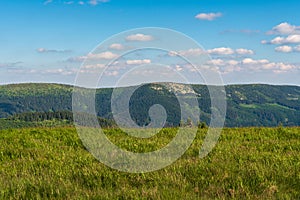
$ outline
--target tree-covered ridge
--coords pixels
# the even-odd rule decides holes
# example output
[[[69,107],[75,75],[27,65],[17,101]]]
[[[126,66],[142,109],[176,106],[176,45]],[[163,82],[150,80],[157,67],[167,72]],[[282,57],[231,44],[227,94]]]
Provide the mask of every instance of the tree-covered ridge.
[[[0,85],[0,95],[13,96],[17,97],[20,96],[44,95],[47,94],[55,95],[59,95],[72,92],[73,88],[73,86],[60,84],[52,83],[51,84],[47,83],[24,83],[22,84],[21,84]]]
[[[300,126],[300,87],[294,86],[285,86],[263,85],[235,85],[226,87],[227,99],[228,106],[226,122],[229,126],[252,126],[256,124],[260,126],[273,126],[279,123],[286,125],[293,126]]]
[[[231,127],[250,126],[276,126],[279,124],[290,126],[300,126],[300,87],[296,86],[281,86],[254,84],[248,85],[233,85],[225,86],[227,102],[227,112],[225,126]],[[72,111],[72,98],[73,86],[57,84],[49,84],[31,83],[29,84],[17,84],[0,86],[0,118],[8,118],[16,114],[25,113],[44,112],[53,113],[51,112]],[[209,92],[206,86],[202,85],[192,85],[193,91],[188,87],[179,84],[169,83],[167,86],[159,84],[150,84],[144,85],[135,91],[130,100],[130,113],[132,118],[138,124],[142,126],[149,124],[150,120],[148,112],[150,107],[155,104],[162,104],[166,110],[168,117],[166,126],[176,126],[180,124],[180,107],[175,95],[170,88],[177,87],[177,94],[185,98],[189,98],[192,92],[197,97],[201,111],[200,120],[209,124],[211,109],[211,105]],[[113,89],[108,88],[104,89],[97,89],[96,94],[96,112],[99,117],[107,119],[113,119],[111,109],[111,97]],[[82,95],[89,90],[81,88]]]

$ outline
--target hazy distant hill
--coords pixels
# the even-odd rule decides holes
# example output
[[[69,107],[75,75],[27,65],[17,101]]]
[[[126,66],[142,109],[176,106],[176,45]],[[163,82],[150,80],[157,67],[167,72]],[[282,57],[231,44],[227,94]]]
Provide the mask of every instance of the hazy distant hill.
[[[300,126],[300,87],[291,86],[256,85],[234,85],[226,86],[227,104],[227,115],[225,125],[229,127],[252,126],[276,126],[280,123],[290,126]],[[17,113],[32,112],[44,112],[67,111],[72,109],[72,96],[73,86],[57,84],[17,84],[0,86],[0,118],[6,118]],[[160,104],[164,106],[168,115],[167,124],[171,126],[180,124],[180,107],[175,95],[166,88],[155,84],[149,84],[141,87],[135,92],[131,98],[130,105],[130,113],[133,119],[140,125],[145,125],[149,122],[148,109],[154,104]],[[181,84],[168,84],[173,87],[180,87],[181,95],[188,98],[191,93],[196,93],[201,111],[201,120],[209,124],[210,114],[210,97],[206,86],[200,85],[193,85],[194,92]],[[98,116],[110,119],[111,115],[110,100],[113,89],[98,89],[96,93],[96,104]]]

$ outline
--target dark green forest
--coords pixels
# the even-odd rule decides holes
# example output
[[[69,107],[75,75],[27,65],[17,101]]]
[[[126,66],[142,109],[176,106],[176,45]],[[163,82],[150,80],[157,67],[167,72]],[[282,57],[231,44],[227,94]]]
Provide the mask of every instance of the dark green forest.
[[[227,102],[227,111],[225,125],[227,127],[266,126],[268,127],[281,125],[285,126],[300,126],[300,87],[294,86],[281,86],[254,84],[249,85],[231,85],[225,86]],[[16,84],[0,86],[0,118],[24,122],[50,120],[54,119],[72,121],[72,96],[73,86],[57,84],[29,83],[27,84]],[[149,124],[150,120],[148,112],[149,108],[155,104],[160,104],[166,109],[167,117],[166,126],[176,126],[180,125],[180,107],[175,95],[162,85],[156,84],[147,84],[142,86],[133,93],[129,105],[131,118],[139,125],[142,126]],[[113,90],[112,88],[96,89],[96,111],[99,118],[103,123],[110,127],[114,125],[111,109],[111,97]],[[192,86],[197,98],[201,112],[200,119],[208,125],[210,121],[211,107],[209,92],[206,86],[202,85],[194,85]],[[180,95],[188,99],[190,95],[183,87],[183,91]]]

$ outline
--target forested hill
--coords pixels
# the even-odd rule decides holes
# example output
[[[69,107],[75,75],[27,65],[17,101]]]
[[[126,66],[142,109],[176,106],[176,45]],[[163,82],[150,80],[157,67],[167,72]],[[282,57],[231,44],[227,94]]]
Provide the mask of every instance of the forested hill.
[[[300,126],[300,87],[296,86],[279,86],[254,84],[252,85],[230,85],[225,87],[227,98],[227,114],[225,126],[230,127],[253,126],[276,126],[280,124],[288,126]],[[28,84],[17,84],[0,86],[0,118],[8,118],[13,115],[20,113],[37,112],[71,111],[72,107],[72,96],[73,86],[57,84],[51,84],[32,83]],[[165,107],[168,116],[167,121],[167,125],[176,126],[180,123],[180,107],[175,95],[163,86],[155,84],[147,84],[137,89],[131,98],[130,105],[130,114],[137,124],[142,125],[147,125],[150,119],[148,115],[148,111],[151,106],[155,104],[160,104]],[[183,85],[169,83],[170,86],[179,88],[182,96],[188,98],[191,92],[196,93],[201,111],[201,120],[209,124],[210,114],[210,100],[209,93],[206,86],[200,85],[193,85],[194,91],[189,91],[189,89]],[[96,93],[96,106],[99,117],[110,119],[112,118],[110,104],[112,89],[98,89]]]

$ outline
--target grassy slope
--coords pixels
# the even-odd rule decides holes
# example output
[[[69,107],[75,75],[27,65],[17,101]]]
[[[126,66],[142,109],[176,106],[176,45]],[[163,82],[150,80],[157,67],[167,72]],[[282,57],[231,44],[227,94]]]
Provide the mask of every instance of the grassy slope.
[[[33,128],[4,130],[0,131],[0,199],[84,199],[88,198],[103,199],[225,199],[233,198],[238,199],[300,199],[300,128],[253,128],[225,129],[217,145],[209,155],[203,159],[198,159],[198,152],[205,134],[205,130],[201,130],[191,147],[183,157],[167,168],[154,172],[143,174],[132,174],[119,172],[111,169],[100,163],[85,150],[73,127],[66,127],[62,128]],[[118,131],[112,129],[107,131],[109,138],[120,146],[125,136]],[[140,151],[139,147],[135,147],[136,140],[128,137],[123,147],[136,151]],[[158,141],[158,147],[174,135],[174,130],[167,130]],[[153,148],[153,142],[147,140],[141,147],[146,151]]]

